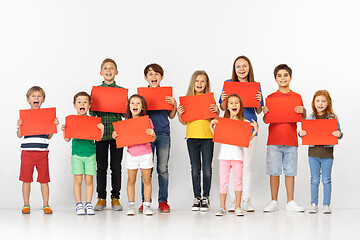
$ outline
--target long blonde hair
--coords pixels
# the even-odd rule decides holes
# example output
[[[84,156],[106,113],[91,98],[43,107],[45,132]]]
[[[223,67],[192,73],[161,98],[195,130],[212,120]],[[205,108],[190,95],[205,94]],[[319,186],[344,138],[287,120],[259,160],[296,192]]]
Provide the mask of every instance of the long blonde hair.
[[[326,99],[328,103],[328,105],[326,111],[331,118],[335,118],[335,114],[332,107],[332,100],[328,91],[326,90],[319,90],[314,94],[312,102],[312,109],[317,119],[318,115],[317,111],[315,107],[315,98],[318,96],[324,96]]]
[[[204,93],[209,93],[211,92],[210,85],[210,81],[207,73],[203,70],[198,70],[194,72],[191,78],[187,92],[186,96],[191,96],[196,94],[195,89],[195,82],[196,78],[200,75],[202,75],[206,76],[207,80],[207,84],[205,88]]]

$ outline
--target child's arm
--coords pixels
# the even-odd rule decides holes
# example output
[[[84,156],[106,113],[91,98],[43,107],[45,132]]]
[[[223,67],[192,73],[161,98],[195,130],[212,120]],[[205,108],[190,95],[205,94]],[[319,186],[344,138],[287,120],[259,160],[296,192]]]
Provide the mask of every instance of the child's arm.
[[[296,113],[301,113],[302,115],[302,119],[306,119],[306,109],[302,106],[296,106],[295,109],[294,109]]]
[[[63,131],[63,136],[65,141],[68,142],[72,139],[70,138],[65,138],[65,132],[66,124],[63,124],[61,127],[61,131]]]
[[[58,118],[56,117],[54,121],[54,124],[57,125],[59,124]],[[48,134],[48,139],[50,140],[53,136],[53,134]]]
[[[152,136],[152,141],[155,141],[156,139],[156,135],[153,129],[149,128],[150,129],[146,129],[146,133],[151,136]]]
[[[186,125],[186,123],[182,121],[182,115],[185,111],[184,107],[181,105],[180,105],[177,110],[179,122],[184,125]]]
[[[219,112],[220,112],[216,104],[212,104],[211,106],[210,104],[209,110],[210,108],[210,112],[215,113],[217,114],[217,118],[219,116]]]
[[[257,122],[252,119],[252,122],[250,122],[250,125],[254,127],[254,131],[253,131],[251,136],[250,141],[255,137],[258,132],[259,128]]]
[[[104,125],[101,123],[96,126],[101,130],[101,139],[103,137],[104,131]]]
[[[17,133],[17,137],[20,138],[21,138],[21,132],[20,127],[23,123],[21,119],[18,119],[17,124],[18,128]]]
[[[264,106],[263,109],[263,113],[264,113],[263,117],[263,121],[266,125],[267,124],[266,119],[266,115],[269,111],[269,110],[267,106]]]
[[[210,123],[210,129],[213,135],[214,135],[215,125],[220,122],[216,119],[213,119]]]
[[[113,131],[112,136],[113,139],[116,139],[118,137],[118,133],[115,131]]]
[[[262,95],[260,91],[259,91],[255,98],[259,101],[259,106],[255,108],[257,114],[259,114],[263,111],[263,107],[261,105]]]
[[[170,96],[167,96],[166,98],[166,102],[172,105],[173,105],[173,109],[170,111],[168,113],[169,118],[172,119],[174,118],[177,112],[177,103],[174,97]]]
[[[225,106],[224,106],[226,98],[227,98],[228,94],[227,95],[225,91],[224,90],[221,94],[221,99],[222,103],[220,104],[220,108],[223,112],[225,110]]]

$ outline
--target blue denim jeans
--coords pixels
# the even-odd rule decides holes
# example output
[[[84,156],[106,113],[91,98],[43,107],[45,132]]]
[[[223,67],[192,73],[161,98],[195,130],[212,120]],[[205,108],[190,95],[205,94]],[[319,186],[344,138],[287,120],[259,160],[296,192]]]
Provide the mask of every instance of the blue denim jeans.
[[[320,180],[320,176],[322,173],[322,179],[324,195],[323,205],[330,205],[331,191],[331,174],[333,162],[333,159],[329,158],[328,158],[309,157],[309,162],[311,177],[311,204],[319,205],[318,204],[318,196]]]
[[[209,197],[211,185],[212,173],[212,164],[214,145],[212,139],[199,139],[189,138],[187,140],[187,144],[190,160],[194,197],[197,198],[205,197]],[[201,169],[203,176],[203,195],[201,195]]]
[[[164,201],[167,201],[168,197],[168,183],[169,179],[168,166],[170,152],[170,148],[171,144],[170,134],[158,134],[156,135],[156,139],[155,141],[151,143],[151,145],[153,156],[153,162],[156,154],[157,160],[156,164],[156,168],[158,175],[158,182],[159,186],[158,201],[160,203]],[[143,182],[142,185],[142,199],[144,202],[143,187]],[[151,175],[153,170],[152,168],[151,173]]]

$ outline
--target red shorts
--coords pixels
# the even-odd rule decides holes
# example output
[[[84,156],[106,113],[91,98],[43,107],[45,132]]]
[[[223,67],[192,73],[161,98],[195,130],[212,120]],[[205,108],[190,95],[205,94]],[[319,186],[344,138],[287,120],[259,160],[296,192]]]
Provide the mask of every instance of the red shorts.
[[[32,182],[33,180],[33,173],[35,165],[38,173],[38,175],[37,182],[42,183],[46,183],[50,182],[49,172],[48,161],[48,155],[49,151],[30,151],[22,150],[21,157],[21,162],[20,175],[19,180],[25,182]]]

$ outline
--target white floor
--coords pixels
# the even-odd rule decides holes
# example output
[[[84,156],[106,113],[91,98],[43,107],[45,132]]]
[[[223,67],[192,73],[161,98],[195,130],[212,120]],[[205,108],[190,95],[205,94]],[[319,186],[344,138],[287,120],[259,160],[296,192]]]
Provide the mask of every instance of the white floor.
[[[238,217],[230,213],[222,217],[215,217],[215,209],[208,213],[193,212],[189,210],[173,210],[168,215],[154,211],[154,216],[144,216],[140,214],[131,217],[126,215],[126,212],[117,212],[107,209],[102,212],[96,212],[96,216],[77,216],[72,209],[54,209],[54,215],[44,215],[40,209],[32,208],[31,215],[22,215],[19,209],[0,209],[0,239],[81,239],[119,239],[124,237],[138,239],[221,239],[278,239],[358,239],[360,226],[360,209],[333,209],[333,214],[327,215],[320,213],[313,215],[306,213],[290,213],[283,210],[273,213],[263,213],[260,209],[253,213],[248,213],[243,217]]]

